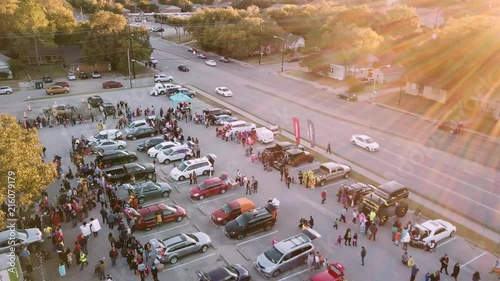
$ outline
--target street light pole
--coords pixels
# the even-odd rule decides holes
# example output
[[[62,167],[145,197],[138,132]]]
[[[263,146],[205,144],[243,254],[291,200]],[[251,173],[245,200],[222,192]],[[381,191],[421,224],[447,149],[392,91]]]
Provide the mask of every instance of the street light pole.
[[[283,41],[283,46],[281,62],[281,73],[283,73],[284,69],[284,60],[285,50],[286,42],[289,36],[293,35],[291,34],[290,34],[285,38],[287,39],[277,36],[273,36],[273,38],[278,39],[282,41]]]
[[[383,68],[388,68],[392,66],[390,65],[383,65],[385,66],[381,66],[372,71],[373,85],[372,90],[371,104],[372,110],[375,103],[375,99],[377,95],[376,86],[376,79],[373,75],[375,72],[375,71],[379,70]],[[372,116],[370,119],[370,128],[372,128],[373,122],[373,118]],[[373,116],[373,114],[371,115]]]

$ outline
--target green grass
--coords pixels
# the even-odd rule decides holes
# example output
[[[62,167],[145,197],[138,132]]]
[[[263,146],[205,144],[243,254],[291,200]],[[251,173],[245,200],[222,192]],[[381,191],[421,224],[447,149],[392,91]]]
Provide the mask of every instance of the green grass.
[[[134,67],[136,76],[141,75],[147,75],[152,74],[155,72],[151,69],[150,69],[139,63],[135,63]],[[128,74],[128,69],[124,70],[119,70],[118,72],[122,75],[126,77],[126,79],[128,79],[129,73]]]
[[[281,64],[282,57],[281,53],[276,53],[269,55],[265,55],[261,57],[261,65]],[[257,56],[252,56],[254,57],[250,57],[242,59],[241,61],[252,64],[254,64],[258,65],[259,63],[259,57]],[[285,60],[287,59],[285,56]],[[286,61],[283,63],[287,63]]]
[[[293,70],[285,72],[286,74],[299,78],[318,83],[322,85],[336,88],[340,87],[344,87],[348,86],[346,82],[337,80],[324,76],[323,76],[308,72],[297,69],[298,70]]]
[[[163,39],[164,40],[173,42],[178,43],[186,43],[194,40],[193,37],[189,34],[181,34],[180,36],[178,35],[172,35],[164,36]],[[179,39],[180,37],[180,41]]]
[[[41,65],[39,66],[26,66],[26,72],[28,73],[32,80],[39,80],[44,76],[49,76],[53,78],[57,78],[66,77],[67,73],[61,65]]]

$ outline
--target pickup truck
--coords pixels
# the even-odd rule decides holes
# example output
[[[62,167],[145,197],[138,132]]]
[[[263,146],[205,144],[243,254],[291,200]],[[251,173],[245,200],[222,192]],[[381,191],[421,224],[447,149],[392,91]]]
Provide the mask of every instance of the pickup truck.
[[[302,149],[294,148],[293,149],[285,150],[287,151],[283,152],[284,158],[285,163],[294,167],[296,167],[304,163],[311,163],[315,160],[313,156],[310,152],[301,150]]]
[[[157,96],[166,94],[172,89],[178,89],[182,87],[180,85],[168,84],[156,83],[155,85],[150,92],[150,95],[153,96]]]
[[[155,181],[156,177],[155,168],[153,164],[147,164],[129,163],[118,166],[115,166],[103,169],[103,173],[107,179],[113,183],[121,184],[129,182],[132,176],[134,176],[136,182],[151,180]]]
[[[316,177],[316,181],[322,188],[326,183],[327,181],[334,180],[341,178],[348,178],[351,171],[351,167],[347,165],[333,162],[329,162],[321,164],[319,168],[313,170],[314,176]]]
[[[304,147],[300,145],[298,146],[289,142],[279,142],[273,147],[266,148],[263,152],[264,159],[265,158],[271,158],[273,162],[283,157],[283,152],[287,150],[297,148],[304,151]]]

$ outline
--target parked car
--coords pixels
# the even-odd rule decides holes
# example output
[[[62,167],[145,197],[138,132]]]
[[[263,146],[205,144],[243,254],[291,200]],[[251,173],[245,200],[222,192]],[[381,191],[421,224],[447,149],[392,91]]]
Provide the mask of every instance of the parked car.
[[[155,146],[160,143],[164,142],[164,138],[162,137],[152,137],[154,138],[150,138],[137,145],[137,151],[141,152],[145,152],[149,150],[151,148]]]
[[[186,146],[182,147],[173,147],[166,149],[163,150],[157,155],[157,159],[159,163],[168,164],[171,162],[181,160],[187,160],[191,159],[194,155],[193,151],[189,148]]]
[[[322,187],[326,184],[327,181],[336,180],[341,178],[345,178],[345,179],[349,178],[350,172],[352,171],[351,167],[345,164],[338,163],[332,162],[322,163],[317,169],[312,170],[313,174],[316,179],[316,184]]]
[[[380,149],[380,145],[368,136],[364,135],[352,135],[351,139],[351,143],[365,149],[370,152],[379,151]]]
[[[219,266],[207,272],[198,271],[197,273],[199,281],[249,281],[251,277],[249,271],[243,266],[239,264],[233,264],[235,265],[223,266]]]
[[[70,86],[68,82],[60,81],[56,82],[53,84],[55,85],[69,88]]]
[[[213,116],[215,117],[219,115],[227,115],[231,116],[232,114],[233,113],[229,110],[217,108],[212,108],[210,109],[203,109],[203,113],[208,116]]]
[[[150,59],[150,63],[154,64],[158,64],[158,61],[155,57],[151,56]],[[156,30],[155,31],[156,33]]]
[[[146,200],[153,199],[161,197],[164,198],[168,198],[172,190],[171,186],[167,183],[163,182],[157,183],[151,181],[147,181],[134,184],[124,184],[118,187],[115,192],[116,197],[120,200],[127,201],[129,200],[129,196],[131,195],[135,196],[140,204],[143,204]]]
[[[225,123],[231,123],[237,121],[238,119],[239,118],[228,115],[222,114],[224,115],[219,115],[215,117],[215,125],[219,125],[220,126],[224,124]]]
[[[152,249],[155,249],[158,260],[162,263],[169,263],[173,264],[177,263],[179,258],[190,254],[200,252],[205,253],[212,244],[210,237],[206,234],[202,232],[195,232],[197,233],[185,234],[180,234],[169,237],[161,240],[156,239],[152,239],[148,242],[152,245]]]
[[[135,177],[135,182],[148,181],[156,181],[156,173],[154,165],[149,163],[144,164],[134,163],[128,163],[121,166],[115,166],[103,169],[102,172],[107,180],[113,183],[121,184],[126,183],[130,181],[131,177]]]
[[[211,217],[212,222],[224,225],[228,222],[235,219],[240,215],[244,213],[254,209],[255,207],[254,203],[250,200],[246,198],[239,198],[226,203],[219,208],[212,212]]]
[[[46,83],[53,83],[53,81],[52,77],[48,76],[43,76],[42,79],[43,82]]]
[[[129,132],[127,132],[126,138],[129,139],[135,140],[139,138],[142,138],[150,136],[153,137],[158,133],[158,130],[150,126],[142,126],[144,127],[139,127]]]
[[[102,163],[105,167],[109,167],[122,164],[135,162],[138,158],[136,153],[134,152],[119,150],[109,150],[111,151],[103,152],[98,152],[97,156],[96,157],[96,162],[98,163]]]
[[[364,196],[370,194],[374,191],[375,187],[373,185],[365,184],[361,182],[356,182],[348,185],[346,185],[342,184],[339,190],[339,194],[345,193],[347,196],[346,200],[348,205],[352,204],[357,205],[361,202]],[[354,200],[354,202],[351,201]]]
[[[223,194],[227,191],[228,187],[226,183],[227,177],[228,177],[227,173],[223,173],[222,177],[216,177],[207,179],[195,186],[191,188],[189,195],[193,200],[203,200],[204,198],[219,194]]]
[[[201,53],[199,53],[197,57],[203,59],[207,59],[207,56],[205,54]]]
[[[352,93],[344,93],[346,92],[337,94],[337,98],[340,99],[342,99],[348,101],[357,101],[357,95],[356,95]]]
[[[152,158],[156,158],[159,153],[163,150],[173,147],[181,146],[182,144],[177,142],[163,141],[160,143],[159,143],[153,147],[150,147],[147,152],[149,157]]]
[[[111,103],[102,103],[99,107],[100,111],[103,112],[108,116],[114,116],[112,115],[116,114],[116,110],[115,106]]]
[[[438,129],[441,130],[449,132],[451,134],[458,134],[463,131],[463,124],[459,122],[451,120],[446,120],[446,121],[439,123],[437,126]]]
[[[216,93],[225,97],[231,97],[233,96],[233,92],[226,87],[217,87],[215,90]]]
[[[102,88],[104,89],[115,88],[119,88],[123,87],[122,83],[115,81],[106,81],[102,83]]]
[[[195,92],[189,89],[185,88],[177,88],[179,89],[174,89],[168,90],[170,96],[171,95],[182,94],[191,98],[194,98],[195,96]]]
[[[212,170],[213,172],[213,167],[211,161],[208,157],[203,157],[201,158],[188,160],[183,162],[178,166],[173,168],[170,172],[170,176],[173,180],[178,181],[183,181],[188,178],[191,173],[194,172],[198,175],[208,175]],[[215,155],[211,155],[211,158],[216,158]]]
[[[123,135],[120,130],[116,129],[111,129],[107,130],[103,130],[99,132],[95,135],[87,138],[88,143],[89,142],[93,142],[103,140],[108,140],[106,139],[113,140],[123,140]]]
[[[220,57],[219,61],[224,63],[228,63],[231,61],[225,57]]]
[[[13,90],[11,87],[7,86],[0,86],[0,94],[3,94],[1,95],[5,94],[9,95],[10,94],[14,91]]]
[[[37,252],[41,247],[44,240],[41,231],[37,228],[28,228],[23,230],[17,229],[10,229],[10,228],[0,232],[0,254],[13,252],[12,251],[13,248],[18,253],[21,249],[21,245],[26,245],[28,249],[33,254]]]
[[[82,79],[87,79],[91,78],[91,75],[89,73],[85,72],[81,72],[79,75],[79,78]]]
[[[46,90],[46,94],[50,95],[57,94],[65,94],[70,92],[69,88],[56,85],[50,85]]]
[[[266,207],[262,207],[251,210],[244,213],[239,216],[235,219],[227,223],[224,230],[224,233],[228,238],[241,240],[247,235],[262,231],[267,231],[271,230],[276,223],[276,207],[269,203]]]
[[[121,150],[127,147],[127,143],[125,141],[117,140],[96,140],[98,141],[92,143],[91,145],[94,149],[94,150],[99,152],[103,152],[111,150]]]
[[[341,281],[346,279],[344,279],[344,275],[345,267],[344,266],[338,263],[329,263],[326,265],[327,269],[326,270],[311,277],[310,281]]]
[[[155,75],[154,76],[154,81],[155,83],[164,82],[172,82],[174,77],[170,76],[163,74],[157,74]]]
[[[71,72],[67,74],[69,75],[67,76],[68,80],[73,81],[77,79],[75,73]]]
[[[175,221],[180,222],[186,217],[186,213],[185,209],[178,205],[168,205],[164,203],[151,204],[153,205],[144,206],[137,211],[139,214],[139,218],[136,225],[137,230],[144,230],[148,231],[152,228],[157,226],[156,215],[159,211],[162,216],[162,224]]]
[[[101,78],[101,74],[97,71],[92,71],[90,74],[92,78]]]
[[[437,243],[441,241],[446,238],[451,237],[456,233],[457,229],[455,226],[448,222],[441,219],[434,220],[429,220],[424,222],[420,224],[415,224],[414,231],[418,233],[420,239],[412,239],[410,242],[410,246],[416,247],[420,247],[420,245],[428,245],[432,241]]]
[[[253,123],[248,122],[240,120],[237,121],[235,121],[227,124],[230,126],[230,130],[228,131],[232,134],[233,133],[241,132],[241,133],[245,132],[249,132],[255,129],[256,129],[256,125]]]
[[[217,64],[215,60],[207,60],[205,63],[209,66],[215,66],[213,67],[217,66]]]
[[[151,89],[150,94],[152,96],[156,96],[163,95],[169,93],[170,90],[182,88],[182,86],[178,85],[170,84],[166,84],[156,83],[154,87]]]
[[[95,96],[92,96],[87,99],[87,103],[91,105],[90,106],[94,107],[98,107],[104,103],[103,99],[99,96],[97,95],[93,95]]]
[[[178,70],[182,72],[189,72],[189,68],[185,65],[181,64],[182,65],[178,65]]]

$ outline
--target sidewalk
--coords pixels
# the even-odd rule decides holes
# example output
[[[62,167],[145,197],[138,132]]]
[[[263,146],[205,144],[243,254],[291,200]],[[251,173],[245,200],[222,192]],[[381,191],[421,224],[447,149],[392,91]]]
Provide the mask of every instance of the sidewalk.
[[[470,221],[463,217],[438,205],[428,201],[424,198],[413,193],[410,194],[410,199],[432,211],[442,214],[443,218],[447,218],[456,222],[458,222],[463,226],[492,241],[496,242],[500,241],[500,235],[474,222]],[[383,183],[387,181],[387,180],[347,160],[334,155],[326,154],[324,148],[316,147],[312,149],[309,142],[303,139],[302,138],[301,144],[313,151],[333,161],[338,162],[345,163],[351,166],[353,170],[354,170],[376,182]],[[205,98],[210,100],[247,118],[253,122],[261,124],[266,127],[273,126],[273,124],[269,124],[268,122],[250,114],[230,104],[199,90],[200,89],[195,88],[196,91]],[[295,138],[293,134],[282,130],[281,134],[285,137],[293,140]],[[190,84],[185,86],[189,88]]]

